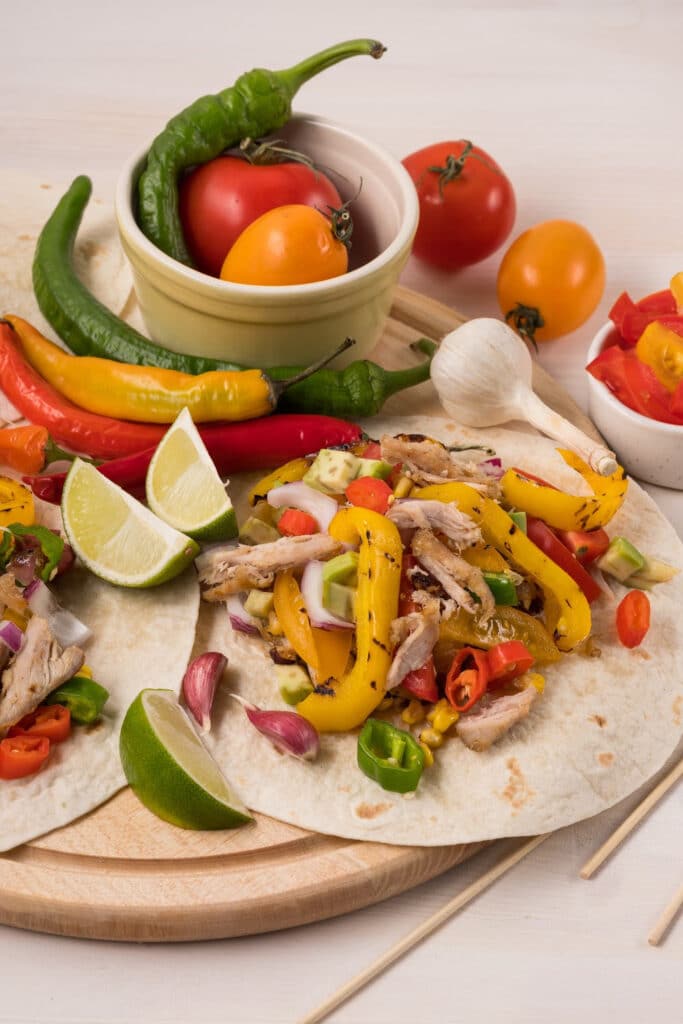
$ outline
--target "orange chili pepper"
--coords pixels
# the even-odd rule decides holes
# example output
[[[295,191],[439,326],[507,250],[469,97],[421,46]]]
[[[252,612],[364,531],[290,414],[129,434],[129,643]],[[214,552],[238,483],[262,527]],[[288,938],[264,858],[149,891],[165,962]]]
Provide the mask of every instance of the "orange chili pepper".
[[[47,430],[44,426],[26,425],[0,429],[0,464],[21,473],[33,474],[41,472],[45,466],[46,460],[45,454],[50,438]]]

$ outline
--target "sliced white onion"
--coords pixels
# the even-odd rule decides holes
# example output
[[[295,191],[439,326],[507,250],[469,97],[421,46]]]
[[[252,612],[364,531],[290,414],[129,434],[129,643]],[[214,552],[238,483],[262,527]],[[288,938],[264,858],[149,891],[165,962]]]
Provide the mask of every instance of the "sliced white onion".
[[[4,643],[13,653],[17,653],[21,646],[23,639],[23,632],[17,624],[9,620],[3,619],[0,623],[0,642]]]
[[[275,508],[294,508],[306,512],[314,517],[321,531],[326,531],[332,519],[339,510],[339,506],[333,498],[318,491],[301,481],[297,481],[279,486],[269,491],[267,495],[267,503]]]
[[[230,622],[234,630],[251,635],[258,634],[259,631],[257,619],[245,610],[241,598],[236,593],[228,597],[226,604]]]
[[[32,612],[46,619],[52,633],[62,646],[81,645],[87,641],[92,635],[92,630],[69,611],[61,606],[46,584],[41,579],[37,578],[25,588],[23,594]]]
[[[312,626],[323,629],[344,629],[351,630],[355,629],[355,624],[335,615],[324,607],[322,598],[323,592],[323,568],[325,563],[318,561],[311,561],[305,567],[301,581],[301,592]]]

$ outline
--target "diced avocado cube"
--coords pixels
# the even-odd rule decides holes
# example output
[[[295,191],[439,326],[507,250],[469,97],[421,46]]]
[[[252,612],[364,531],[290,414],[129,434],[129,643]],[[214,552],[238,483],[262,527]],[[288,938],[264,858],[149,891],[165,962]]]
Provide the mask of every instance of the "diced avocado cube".
[[[356,589],[333,581],[328,581],[327,585],[323,585],[323,605],[330,613],[349,622],[355,622],[355,613]]]
[[[280,536],[279,532],[272,526],[260,519],[254,516],[250,516],[241,526],[239,532],[239,541],[244,544],[249,545],[256,545],[270,542],[278,540]]]
[[[249,591],[247,598],[244,600],[244,608],[247,613],[258,618],[264,619],[268,619],[270,613],[274,607],[274,594],[270,591],[264,591],[253,589]]]
[[[527,513],[524,511],[512,509],[508,513],[510,517],[518,528],[520,530],[526,534],[527,532]]]
[[[292,706],[297,704],[304,700],[314,689],[313,684],[306,670],[301,665],[275,665],[275,672],[280,694],[285,703]]]
[[[631,576],[641,571],[645,564],[645,558],[632,543],[623,537],[615,537],[611,541],[607,550],[596,563],[601,570],[623,583]]]
[[[330,449],[321,449],[303,479],[305,483],[314,488],[329,494],[342,494],[348,485],[357,475],[359,459],[352,452]]]
[[[336,582],[351,586],[357,586],[357,575],[359,560],[359,556],[357,552],[353,551],[348,551],[335,557],[324,563],[322,575],[323,583],[328,582]]]
[[[393,467],[391,464],[383,460],[358,458],[358,464],[357,477],[369,477],[385,479],[391,474]]]

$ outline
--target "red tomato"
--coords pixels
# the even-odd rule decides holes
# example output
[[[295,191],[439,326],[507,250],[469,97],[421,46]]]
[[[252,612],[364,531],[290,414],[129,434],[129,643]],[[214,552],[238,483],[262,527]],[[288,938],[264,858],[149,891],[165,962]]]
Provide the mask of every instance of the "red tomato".
[[[345,490],[345,496],[352,505],[367,508],[384,515],[387,510],[392,491],[391,487],[382,479],[370,477],[361,477],[351,482]]]
[[[416,186],[420,209],[420,219],[413,247],[414,255],[430,264],[451,271],[479,262],[497,250],[505,241],[513,227],[516,211],[515,195],[511,183],[497,163],[484,151],[464,140],[435,143],[404,158],[403,163]]]
[[[657,379],[652,369],[640,361],[632,350],[626,351],[617,345],[611,345],[602,351],[586,368],[591,375],[604,383],[623,404],[642,415],[664,422],[681,425],[683,421],[683,416],[676,411],[677,407],[668,391]]]
[[[618,605],[616,615],[616,622],[619,639],[624,646],[631,648],[638,646],[644,638],[650,628],[650,603],[646,594],[639,590],[631,590]]]
[[[277,524],[279,532],[284,536],[295,536],[308,535],[317,533],[319,529],[318,524],[314,517],[305,511],[291,508],[285,510],[279,519]]]
[[[261,215],[278,206],[300,204],[317,207],[324,211],[330,206],[337,209],[343,205],[336,187],[324,174],[301,163],[253,164],[242,158],[231,156],[220,156],[193,170],[181,182],[179,192],[179,211],[185,239],[193,259],[200,270],[218,277],[227,252],[244,229]]]

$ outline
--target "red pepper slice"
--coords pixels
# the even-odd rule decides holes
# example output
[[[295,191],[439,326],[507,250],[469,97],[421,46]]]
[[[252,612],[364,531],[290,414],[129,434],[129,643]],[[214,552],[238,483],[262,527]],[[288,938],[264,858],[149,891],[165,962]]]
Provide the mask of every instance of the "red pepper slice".
[[[417,699],[434,703],[439,700],[439,694],[436,678],[436,673],[433,656],[430,656],[423,666],[408,673],[401,682],[401,689]],[[403,555],[400,585],[398,615],[404,616],[416,611],[419,607],[412,599],[413,587],[408,575],[410,569],[418,565],[417,559],[409,552]]]
[[[541,520],[531,516],[527,516],[527,536],[535,544],[553,561],[563,569],[577,584],[583,592],[589,603],[602,596],[602,590],[586,570],[562,543],[548,525]]]
[[[678,384],[671,397],[670,407],[673,416],[680,418],[683,422],[683,381],[680,381]]]
[[[637,301],[636,305],[640,310],[662,314],[675,314],[677,311],[677,303],[672,291],[668,288],[660,291],[653,293]]]
[[[297,536],[313,534],[318,532],[319,528],[318,524],[314,517],[308,513],[299,509],[289,508],[283,512],[278,521],[277,525],[279,532],[285,536]]]
[[[558,537],[576,559],[584,566],[591,564],[605,552],[609,546],[610,538],[604,529],[601,528],[589,531],[572,530],[568,531],[556,531]]]
[[[49,756],[50,742],[46,737],[20,735],[13,737],[8,737],[0,741],[0,778],[7,780],[18,779],[35,773],[40,769]]]
[[[627,594],[618,605],[616,613],[616,622],[617,630],[621,643],[628,648],[637,647],[642,641],[650,628],[650,603],[646,594],[642,591],[633,589]]]
[[[453,707],[460,713],[467,711],[481,698],[486,691],[489,679],[489,670],[487,656],[487,652],[471,647],[465,647],[456,653],[448,672],[445,691],[446,697]]]
[[[486,655],[487,659],[489,675],[489,688],[493,682],[498,686],[506,683],[528,671],[534,663],[534,657],[522,642],[515,640],[502,642],[490,648]]]
[[[517,473],[527,479],[541,486],[548,487],[556,490],[559,489],[547,481],[527,471],[527,470],[516,467],[512,467],[513,472]]]
[[[384,515],[389,505],[389,499],[393,493],[391,488],[387,482],[381,479],[372,477],[361,477],[351,482],[345,490],[345,496],[352,505],[367,508]]]
[[[41,706],[25,716],[9,730],[8,736],[25,736],[44,737],[52,743],[58,743],[67,739],[71,730],[71,717],[69,708],[59,704]]]
[[[604,383],[623,404],[644,416],[664,422],[681,424],[682,418],[673,411],[670,393],[657,379],[653,371],[638,359],[634,352],[627,352],[615,345],[611,345],[602,351],[586,368],[591,375]]]

